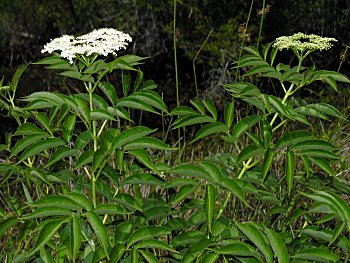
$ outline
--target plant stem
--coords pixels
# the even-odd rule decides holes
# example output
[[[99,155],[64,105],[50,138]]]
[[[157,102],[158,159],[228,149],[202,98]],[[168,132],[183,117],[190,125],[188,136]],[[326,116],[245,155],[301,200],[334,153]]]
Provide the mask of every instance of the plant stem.
[[[263,3],[260,23],[259,29],[259,33],[257,42],[257,46],[255,47],[259,48],[259,44],[262,32],[263,22],[265,14],[265,0],[263,0]]]

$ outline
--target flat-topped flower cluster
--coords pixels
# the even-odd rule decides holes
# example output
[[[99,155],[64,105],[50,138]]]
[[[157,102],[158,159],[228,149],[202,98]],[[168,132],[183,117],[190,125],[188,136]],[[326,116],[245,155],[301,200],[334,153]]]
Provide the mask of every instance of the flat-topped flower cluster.
[[[133,40],[129,34],[110,28],[101,28],[93,31],[87,34],[77,37],[69,35],[65,35],[59,38],[55,38],[45,45],[41,52],[44,53],[46,52],[51,53],[59,50],[61,57],[68,59],[70,63],[73,63],[74,58],[78,55],[90,56],[93,55],[101,55],[106,56],[109,54],[118,55],[115,53],[121,49],[126,49],[128,42],[131,42]]]
[[[275,47],[279,49],[279,50],[286,49],[295,49],[302,52],[306,50],[314,51],[317,50],[326,50],[332,47],[334,45],[330,42],[336,42],[337,40],[333,38],[327,38],[323,37],[313,34],[308,35],[303,33],[296,33],[296,34],[289,36],[284,36],[278,37],[273,45]]]

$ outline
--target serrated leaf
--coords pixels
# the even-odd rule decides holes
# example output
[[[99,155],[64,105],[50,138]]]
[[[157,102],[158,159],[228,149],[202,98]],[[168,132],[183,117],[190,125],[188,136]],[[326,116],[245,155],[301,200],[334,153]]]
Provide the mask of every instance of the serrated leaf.
[[[169,229],[164,227],[156,226],[145,226],[147,227],[143,227],[133,232],[131,236],[129,237],[128,242],[128,247],[140,241],[156,237],[161,236],[167,235],[171,233]]]
[[[134,209],[139,211],[142,212],[142,208],[136,199],[131,196],[132,195],[121,193],[120,193],[116,195],[112,200],[117,203],[122,205],[128,207],[128,209]]]
[[[206,237],[204,233],[200,231],[196,230],[191,230],[182,233],[178,235],[172,240],[171,244],[173,247],[184,246],[198,242]]]
[[[101,147],[101,148],[94,152],[93,157],[92,167],[93,171],[97,171],[97,169],[101,169],[105,166],[104,165],[109,158],[108,158],[110,154],[110,150],[109,152],[107,148]]]
[[[38,218],[42,217],[57,216],[68,216],[72,215],[72,211],[68,209],[55,206],[46,206],[44,207],[38,207],[35,211],[30,214],[24,216],[23,218],[26,219]]]
[[[217,120],[218,114],[216,108],[214,104],[211,100],[207,99],[203,99],[205,100],[202,100],[202,103],[205,107],[215,120]]]
[[[173,253],[178,253],[177,251],[168,244],[163,241],[154,239],[147,239],[149,240],[144,240],[137,243],[134,247],[136,249],[143,249],[145,248],[158,249],[172,252]]]
[[[46,165],[46,167],[48,167],[52,165],[54,163],[63,159],[64,158],[72,156],[77,156],[78,154],[78,150],[76,149],[71,149],[67,147],[64,147],[59,149],[52,154],[50,159],[48,161]]]
[[[197,99],[193,100],[190,100],[190,103],[202,114],[200,115],[205,115],[206,113],[205,108],[201,102]]]
[[[303,260],[321,262],[329,263],[330,262],[336,262],[339,260],[336,254],[335,254],[328,249],[326,248],[307,248],[309,249],[304,249],[301,251],[296,255],[292,256],[292,258]]]
[[[258,122],[260,121],[261,117],[258,115],[251,115],[242,119],[235,125],[233,129],[232,134],[237,140],[241,134],[242,134],[253,126]]]
[[[168,114],[171,115],[197,115],[198,113],[192,109],[186,106],[179,106],[175,108]]]
[[[228,132],[228,129],[226,125],[220,122],[213,122],[215,123],[210,123],[203,126],[196,134],[194,138],[191,142],[192,143],[202,138],[213,134],[220,133],[224,133]]]
[[[6,232],[6,231],[15,225],[19,222],[21,221],[19,219],[14,217],[9,217],[11,218],[8,218],[0,222],[0,237],[2,237]]]
[[[207,222],[209,231],[211,232],[211,226],[215,210],[216,196],[216,190],[214,186],[210,184],[208,184],[206,185],[205,202],[205,209],[207,216]]]
[[[270,148],[268,148],[265,153],[264,158],[262,174],[262,182],[264,182],[270,170],[270,168],[274,159],[276,153]]]
[[[222,178],[222,175],[220,171],[217,166],[212,163],[213,162],[205,161],[201,161],[201,162],[197,164],[206,171],[216,183],[220,183]]]
[[[97,214],[92,211],[89,211],[85,213],[85,214],[94,232],[98,238],[100,244],[106,256],[107,255],[108,257],[108,247],[109,242],[107,230],[100,218]]]
[[[42,130],[35,125],[27,122],[19,126],[16,131],[13,135],[14,136],[18,136],[23,135],[25,136],[37,134],[42,134],[47,135],[47,133]]]
[[[174,204],[182,200],[194,192],[198,187],[198,185],[186,184],[182,186],[181,186],[179,190],[177,192],[173,199],[171,200],[171,204]]]
[[[153,107],[162,111],[166,113],[168,113],[168,111],[166,105],[160,96],[155,92],[151,90],[147,90],[143,91],[139,91],[132,94],[127,98],[135,98],[148,104]]]
[[[90,134],[89,131],[85,131],[81,133],[80,134],[77,139],[75,144],[75,148],[80,151],[81,150],[88,144],[91,140],[92,139]]]
[[[81,230],[80,223],[78,217],[74,215],[72,218],[70,229],[70,244],[69,248],[71,257],[73,262],[75,262],[76,259],[80,249],[81,243]]]
[[[286,169],[285,167],[286,178],[288,189],[288,195],[290,195],[292,187],[293,187],[293,183],[295,166],[295,156],[293,151],[288,151],[286,157]]]
[[[181,164],[171,169],[171,173],[173,173],[186,176],[190,176],[200,178],[206,180],[210,182],[215,183],[215,182],[203,168],[190,164]]]
[[[253,46],[248,46],[250,47],[244,47],[243,49],[249,53],[257,57],[261,58],[261,56],[257,48]]]
[[[185,263],[190,263],[196,260],[199,255],[204,252],[204,250],[213,242],[207,239],[203,239],[198,242],[191,245],[183,257],[182,262]]]
[[[14,156],[18,155],[17,154],[25,149],[34,143],[35,143],[40,140],[48,137],[48,134],[33,134],[28,136],[27,136],[22,139],[16,143],[11,152],[11,157]]]
[[[127,215],[131,213],[127,211],[120,206],[115,204],[100,204],[92,211],[98,215],[107,215],[105,214],[112,215]]]
[[[42,228],[36,241],[36,243],[34,247],[30,253],[29,253],[28,257],[30,257],[33,255],[45,245],[49,242],[52,237],[58,230],[61,226],[62,225],[67,222],[67,220],[61,219],[56,219],[58,220],[53,220],[45,224]]]
[[[237,161],[237,163],[239,163],[247,160],[254,157],[262,155],[264,153],[264,149],[259,147],[255,145],[248,145],[242,150],[238,156]]]
[[[236,222],[236,225],[243,234],[248,237],[248,239],[256,245],[258,249],[262,252],[266,259],[266,261],[272,263],[273,261],[273,254],[271,249],[268,243],[266,242],[264,237],[262,233],[252,224],[248,222],[249,223],[242,223]]]
[[[66,118],[66,119],[63,124],[63,137],[66,142],[69,142],[71,140],[75,126],[76,120],[76,115],[68,115]]]
[[[98,86],[107,98],[111,103],[115,107],[118,101],[118,98],[116,90],[113,85],[108,82],[100,82],[98,85]]]
[[[248,205],[247,201],[246,200],[243,192],[240,186],[238,185],[236,180],[229,178],[222,178],[221,184],[220,185],[224,188],[226,189],[232,193],[238,198],[245,204]]]
[[[254,74],[263,73],[273,72],[276,70],[273,67],[267,64],[267,66],[264,62],[262,65],[255,66],[254,68],[250,70],[242,76],[249,76]]]
[[[159,262],[156,256],[153,254],[147,251],[143,250],[138,250],[146,260],[147,262],[152,263],[157,263]]]
[[[176,129],[187,126],[196,124],[205,123],[211,123],[215,122],[215,119],[211,117],[204,115],[198,114],[196,115],[186,115],[182,117],[181,117],[174,122],[172,129]]]
[[[37,62],[31,64],[38,65],[49,65],[62,62],[66,61],[64,60],[60,57],[61,56],[54,55],[53,56],[47,57]]]
[[[60,138],[49,138],[42,141],[36,143],[26,149],[22,154],[20,158],[19,162],[21,162],[25,160],[42,152],[55,147],[63,146],[66,144],[65,141]]]
[[[33,203],[30,204],[30,206],[37,207],[55,207],[68,209],[77,210],[82,209],[82,206],[79,204],[68,198],[64,196],[52,195],[48,196],[46,196]]]
[[[284,241],[282,239],[276,232],[271,229],[267,228],[265,228],[265,232],[268,238],[273,251],[277,258],[279,263],[286,263],[290,262],[289,254]]]
[[[338,148],[332,144],[328,142],[327,141],[314,139],[315,140],[307,140],[296,144],[291,147],[291,149],[296,150],[302,150],[300,151],[307,150],[320,150],[333,151],[338,150]]]
[[[319,167],[323,170],[328,174],[332,176],[334,176],[333,170],[332,169],[329,163],[326,159],[318,157],[309,157],[311,158],[307,158],[310,160]]]
[[[163,179],[151,174],[147,173],[139,173],[132,175],[124,179],[122,184],[124,185],[131,184],[136,184],[149,185],[164,186],[165,184],[165,183]]]
[[[92,210],[92,205],[89,199],[83,194],[75,192],[69,192],[64,195],[64,197],[66,197],[70,199],[76,203],[80,205],[80,207],[88,211]]]
[[[153,164],[153,162],[147,151],[143,149],[132,149],[134,150],[129,150],[128,153],[134,156],[140,162],[148,168],[152,170],[153,171],[157,172],[157,170]]]
[[[312,139],[312,138],[311,134],[307,131],[303,130],[298,130],[300,131],[296,131],[290,132],[281,137],[276,143],[275,145],[276,149],[280,149],[291,145],[294,145],[300,142],[305,141]]]
[[[130,128],[127,130],[121,133],[114,139],[113,144],[113,149],[117,149],[117,148],[135,140],[145,136],[149,134],[154,132],[156,130],[152,130],[147,127],[142,126],[138,126],[136,127]]]
[[[144,138],[139,138],[134,140],[131,142],[127,143],[124,147],[125,150],[142,148],[146,148],[160,150],[164,150],[162,151],[169,150],[173,150],[175,149],[170,147],[162,141],[158,139],[151,137],[142,137]]]
[[[322,158],[335,159],[339,159],[340,157],[338,155],[328,151],[319,149],[318,150],[312,149],[308,149],[310,150],[305,150],[300,153],[309,157],[317,157]]]
[[[146,103],[141,100],[134,98],[130,97],[126,97],[126,98],[119,99],[119,100],[116,105],[117,106],[122,107],[126,107],[134,109],[142,110],[154,113],[157,113],[150,105]]]
[[[230,103],[226,103],[224,113],[224,117],[226,126],[230,129],[232,125],[234,116],[234,103],[232,102],[228,102]]]
[[[108,110],[100,109],[94,109],[94,110],[90,112],[91,120],[108,120],[115,121],[115,119],[112,114],[107,111]]]

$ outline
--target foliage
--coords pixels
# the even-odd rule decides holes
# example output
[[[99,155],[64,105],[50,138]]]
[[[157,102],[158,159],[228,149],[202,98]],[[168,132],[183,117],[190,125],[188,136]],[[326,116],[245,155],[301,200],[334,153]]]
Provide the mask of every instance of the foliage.
[[[252,75],[278,80],[284,93],[283,98],[263,92],[252,83],[243,81],[223,85],[233,98],[226,106],[222,117],[213,102],[207,99],[191,101],[191,107],[180,106],[169,112],[161,97],[155,90],[157,86],[153,81],[145,80],[142,72],[136,68],[144,59],[134,55],[121,56],[109,62],[96,56],[77,56],[72,65],[57,53],[36,63],[57,71],[62,77],[75,79],[83,83],[86,91],[67,95],[53,92],[37,92],[25,97],[26,107],[19,107],[15,102],[15,92],[20,77],[27,66],[20,67],[8,85],[1,84],[1,107],[18,122],[18,129],[9,137],[8,144],[0,146],[7,159],[0,164],[1,187],[9,190],[5,210],[1,212],[0,236],[7,241],[0,251],[1,260],[11,262],[165,262],[336,262],[349,260],[350,208],[341,195],[350,193],[350,185],[335,175],[331,164],[339,159],[339,148],[328,141],[317,138],[309,130],[309,117],[327,120],[343,117],[335,107],[325,103],[318,103],[296,106],[292,103],[292,95],[317,81],[323,81],[336,91],[338,82],[350,83],[347,77],[339,73],[305,66],[303,62],[310,52],[298,53],[298,65],[294,66],[274,63],[278,51],[269,43],[262,52],[253,47],[245,48],[246,54],[234,64],[239,68],[248,68],[245,74],[248,80]],[[202,161],[176,163],[171,153],[175,148],[151,135],[156,131],[137,123],[134,115],[137,110],[174,118],[171,129],[197,129],[191,143],[206,143],[206,137],[220,135],[231,151],[205,157]],[[113,83],[108,82],[108,75],[115,71],[121,72],[121,89],[118,93]],[[304,129],[285,132],[281,131],[284,124],[300,122]],[[238,101],[247,105],[246,115],[237,119],[240,110],[236,106]]]

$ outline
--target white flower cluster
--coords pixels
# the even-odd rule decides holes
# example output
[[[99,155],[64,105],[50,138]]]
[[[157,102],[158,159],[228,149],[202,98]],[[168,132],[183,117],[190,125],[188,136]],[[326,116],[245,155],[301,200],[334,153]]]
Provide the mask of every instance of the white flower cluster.
[[[68,59],[70,63],[73,63],[73,59],[78,55],[83,55],[90,56],[95,54],[100,55],[106,56],[110,54],[116,55],[116,51],[122,49],[126,49],[128,43],[126,42],[131,42],[133,40],[129,34],[110,28],[101,28],[93,31],[89,33],[75,38],[74,36],[66,35],[52,40],[44,46],[41,52],[44,53],[46,52],[51,53],[55,51],[61,51],[61,57]]]
[[[306,50],[314,51],[315,50],[326,50],[332,47],[333,44],[330,42],[336,42],[337,40],[333,38],[327,38],[323,37],[313,34],[308,35],[303,33],[297,33],[291,36],[283,36],[276,39],[274,45],[273,43],[273,47],[275,47],[279,49],[279,50],[292,48],[290,49],[295,49],[302,52]]]

